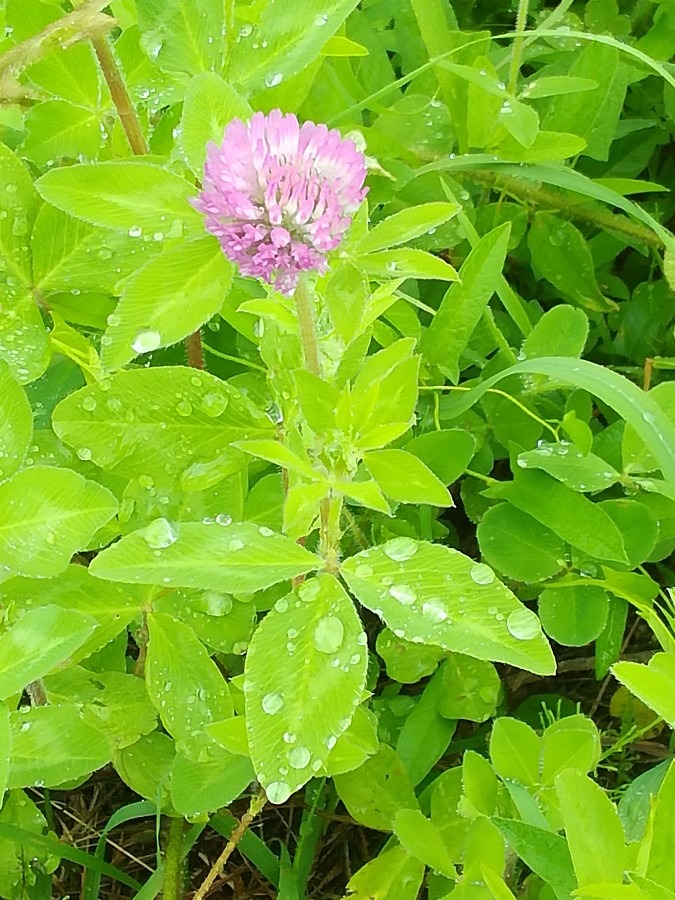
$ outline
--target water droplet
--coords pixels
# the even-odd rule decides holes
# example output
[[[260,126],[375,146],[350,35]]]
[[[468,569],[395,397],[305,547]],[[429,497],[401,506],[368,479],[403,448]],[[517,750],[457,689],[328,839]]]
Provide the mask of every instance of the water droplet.
[[[189,416],[192,412],[192,406],[188,400],[182,399],[176,406],[176,411],[179,415],[184,416]]]
[[[325,744],[328,750],[332,750],[335,746],[337,742],[337,738],[333,735],[329,735],[325,740]]]
[[[226,410],[228,403],[228,399],[226,395],[213,391],[206,394],[202,401],[202,408],[207,415],[214,418],[219,416]]]
[[[258,530],[260,535],[266,537],[273,536],[275,532],[271,529],[265,526],[260,526]]]
[[[313,602],[317,597],[320,592],[321,587],[318,579],[314,578],[304,582],[298,589],[298,596],[305,602]]]
[[[384,547],[384,553],[391,559],[395,561],[408,561],[417,552],[418,546],[416,542],[412,539],[407,537],[399,537],[387,542]]]
[[[144,539],[148,546],[154,549],[161,549],[170,546],[176,542],[177,536],[171,524],[167,519],[160,517],[151,522],[144,530],[143,535]]]
[[[289,732],[285,732],[283,735],[283,741],[288,744],[293,744],[297,741],[297,736],[293,733]]]
[[[356,577],[363,578],[367,578],[373,575],[373,571],[372,567],[366,564],[360,564],[355,567],[354,573]]]
[[[482,563],[473,565],[470,571],[470,577],[476,584],[485,585],[492,584],[495,580],[495,574],[490,568],[490,567]]]
[[[139,226],[132,226],[128,231],[129,237],[137,237],[141,236],[142,232],[142,228]]]
[[[283,707],[284,703],[282,695],[277,692],[267,693],[262,699],[261,705],[264,712],[270,715],[274,715]]]
[[[320,14],[315,17],[314,22],[314,26],[320,27],[328,23],[328,16],[325,14]]]
[[[298,746],[289,751],[288,758],[289,764],[296,769],[303,769],[309,764],[311,757],[310,751],[305,746]]]
[[[92,450],[86,447],[81,447],[76,451],[79,458],[84,461],[92,460]]]
[[[274,605],[274,608],[277,612],[282,613],[286,612],[288,608],[288,602],[287,598],[283,597],[278,599]]]
[[[97,403],[94,397],[89,395],[83,399],[82,404],[83,409],[90,412],[95,410],[97,406]]]
[[[422,606],[422,614],[428,618],[435,622],[440,622],[445,621],[448,617],[448,613],[444,607],[440,599],[431,599],[431,600],[424,602]]]
[[[207,614],[216,617],[221,617],[229,613],[233,607],[233,602],[231,597],[226,594],[221,594],[215,591],[208,591],[203,594],[202,599],[204,603]]]
[[[278,72],[269,74],[265,79],[265,85],[270,88],[278,85],[282,82],[283,78],[283,74]]]
[[[506,622],[506,626],[510,634],[515,638],[519,640],[530,640],[536,637],[540,634],[541,628],[539,620],[535,613],[525,607],[511,611]]]
[[[404,585],[393,585],[389,590],[389,594],[403,605],[411,605],[416,601],[417,596],[414,590],[408,585],[402,584]]]
[[[107,324],[111,327],[118,327],[121,323],[121,319],[119,315],[115,314],[110,314],[107,318]]]
[[[287,783],[283,782],[271,782],[266,788],[266,794],[270,803],[276,804],[280,804],[286,801],[291,794],[291,790]]]
[[[344,627],[341,621],[337,618],[333,616],[325,616],[320,619],[314,631],[314,645],[318,651],[328,654],[336,652],[342,645],[344,638]]]
[[[235,552],[244,548],[244,542],[239,539],[234,538],[229,541],[228,548],[230,552]]]
[[[228,526],[232,524],[232,516],[225,514],[218,514],[215,518],[215,522],[219,525],[224,526]]]
[[[132,349],[137,353],[147,353],[155,350],[161,345],[161,335],[156,330],[142,330],[137,335],[132,345]]]

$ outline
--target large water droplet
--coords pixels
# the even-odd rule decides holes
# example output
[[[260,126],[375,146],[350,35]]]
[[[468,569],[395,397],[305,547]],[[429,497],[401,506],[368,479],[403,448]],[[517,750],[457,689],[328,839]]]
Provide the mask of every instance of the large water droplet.
[[[262,699],[261,705],[264,712],[270,715],[274,715],[283,707],[284,703],[282,695],[278,692],[267,693]]]
[[[288,758],[289,764],[296,769],[303,769],[309,764],[311,757],[310,751],[305,746],[298,746],[289,751]]]
[[[363,578],[368,578],[373,575],[373,568],[366,564],[360,564],[355,567],[354,573],[356,577]]]
[[[490,567],[482,563],[477,563],[470,569],[470,577],[476,584],[487,585],[495,581],[495,574],[490,568]]]
[[[265,79],[265,85],[270,88],[279,85],[283,79],[283,74],[278,72],[269,74]]]
[[[390,595],[404,605],[411,605],[416,601],[417,596],[414,590],[408,585],[402,584],[404,585],[393,585],[389,590]]]
[[[231,612],[233,605],[232,599],[229,595],[219,593],[215,591],[208,591],[203,594],[202,599],[206,613],[211,616],[217,617],[221,617]]]
[[[448,617],[448,613],[444,607],[442,601],[439,599],[431,599],[431,600],[424,602],[422,606],[422,614],[434,622],[438,622],[445,621]]]
[[[83,399],[82,404],[83,409],[90,412],[95,410],[97,406],[97,403],[94,397],[89,395]]]
[[[212,391],[206,394],[202,401],[202,407],[205,413],[211,417],[218,417],[224,412],[228,404],[228,399],[226,395]]]
[[[147,353],[155,350],[161,345],[161,335],[156,330],[142,330],[137,335],[132,345],[132,349],[137,353]]]
[[[399,537],[387,542],[384,547],[384,553],[391,559],[395,561],[407,561],[416,553],[418,548],[417,544],[413,539],[406,537]]]
[[[161,549],[170,546],[176,542],[177,536],[171,524],[167,519],[160,517],[151,522],[144,530],[143,535],[144,539],[148,546],[154,549]]]
[[[288,784],[284,782],[271,782],[266,788],[266,794],[270,803],[277,804],[283,803],[288,799],[291,794],[291,790]]]
[[[506,622],[506,626],[510,634],[515,638],[519,640],[530,640],[538,636],[541,632],[541,628],[539,620],[535,613],[525,607],[522,607],[511,612],[508,617]]]
[[[314,632],[314,646],[321,652],[328,654],[336,652],[342,645],[344,638],[344,627],[341,621],[337,618],[333,616],[325,616],[319,620]]]

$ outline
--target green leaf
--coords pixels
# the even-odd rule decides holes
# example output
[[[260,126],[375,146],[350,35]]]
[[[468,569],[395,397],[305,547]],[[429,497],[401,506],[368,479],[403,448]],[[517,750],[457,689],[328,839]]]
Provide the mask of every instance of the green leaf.
[[[476,440],[471,433],[457,429],[449,429],[425,433],[414,438],[405,445],[405,450],[415,455],[430,468],[435,475],[446,485],[454,483],[466,469],[474,455],[476,447]]]
[[[573,360],[555,357],[548,357],[519,363],[490,377],[468,392],[446,404],[444,411],[448,418],[461,415],[483,396],[489,389],[503,379],[515,374],[545,374],[555,382],[569,383],[589,391],[611,407],[631,426],[645,442],[654,456],[666,479],[675,485],[675,427],[650,395],[625,378],[609,369],[585,360]]]
[[[395,213],[376,225],[357,246],[356,252],[360,254],[378,251],[402,244],[428,233],[447,221],[457,214],[459,208],[455,203],[439,202],[434,202],[411,207]]]
[[[388,628],[383,628],[378,635],[376,642],[376,650],[379,656],[384,660],[387,674],[392,679],[399,682],[412,684],[433,673],[442,659],[446,656],[446,651],[436,646],[414,643],[398,637]]]
[[[44,57],[31,65],[28,70],[31,82],[39,85],[48,92],[92,111],[100,106],[100,86],[101,78],[92,48],[85,41],[69,46],[60,45],[52,48]],[[59,12],[58,6],[53,6],[53,19],[58,18]]]
[[[502,272],[510,235],[510,223],[506,222],[482,237],[479,243],[471,250],[460,271],[461,282],[451,287],[446,294],[437,313],[422,340],[422,351],[429,362],[448,370],[454,383],[459,378],[459,361],[497,286],[498,280]]]
[[[183,366],[123,371],[71,394],[58,404],[52,416],[53,428],[60,439],[75,449],[81,459],[88,460],[117,475],[142,479],[148,485],[173,486],[177,484],[188,490],[199,490],[210,486],[243,467],[243,457],[229,447],[232,442],[245,437],[265,437],[275,431],[272,422],[234,387],[207,373]]]
[[[498,120],[515,140],[524,147],[529,148],[534,144],[539,133],[539,116],[533,108],[515,99],[506,99],[498,112]]]
[[[0,319],[0,356],[9,366],[14,376],[22,385],[36,380],[44,373],[49,363],[51,355],[49,336],[40,312],[31,294],[22,291],[14,294],[10,287],[9,295],[4,305],[5,312]],[[7,276],[9,283],[13,282],[12,276]],[[0,267],[2,266],[2,254],[0,254]]]
[[[490,737],[490,759],[499,776],[504,780],[513,780],[531,788],[539,782],[539,763],[541,751],[541,742],[535,731],[524,722],[508,717],[499,717],[494,722]]]
[[[381,744],[377,754],[369,759],[358,769],[335,777],[335,786],[339,797],[346,807],[353,819],[369,828],[385,831],[392,831],[397,814],[404,809],[418,809],[419,805],[407,773],[396,751],[385,744]]]
[[[152,732],[157,727],[157,717],[142,679],[122,672],[92,672],[77,665],[47,676],[43,683],[49,704],[56,706],[73,702],[81,708],[83,720],[106,735],[115,749],[133,744],[144,734]]]
[[[165,613],[190,626],[202,643],[215,650],[230,654],[239,654],[247,646],[253,630],[255,617],[255,604],[241,602],[220,591],[208,591],[174,590],[168,593],[163,593],[153,600],[153,609],[157,612]]]
[[[594,640],[602,633],[608,616],[609,602],[608,595],[600,587],[590,585],[550,588],[539,594],[538,610],[545,632],[558,643],[564,646],[583,646]]]
[[[0,564],[20,574],[36,577],[49,577],[57,575],[65,569],[74,553],[87,546],[95,532],[109,521],[117,512],[117,501],[110,491],[69,469],[36,466],[19,472],[0,486]]]
[[[191,79],[188,85],[183,105],[178,143],[181,153],[193,172],[200,177],[203,171],[206,154],[207,144],[211,141],[218,143],[222,140],[225,127],[233,118],[248,119],[252,113],[250,104],[215,72],[204,72]]]
[[[388,845],[382,852],[353,875],[347,886],[351,900],[417,900],[424,876],[425,866],[412,856],[401,846],[395,846],[390,849]]]
[[[565,541],[596,559],[627,563],[627,559],[621,533],[608,514],[599,506],[542,471],[528,470],[518,470],[513,481],[501,483],[490,488],[490,495],[506,500],[544,525]]]
[[[165,728],[176,741],[179,750],[190,758],[198,760],[207,754],[213,739],[209,738],[204,729],[207,724],[233,715],[233,707],[227,683],[222,674],[190,627],[165,614],[152,612],[147,619],[149,637],[145,670],[145,679],[149,696]]]
[[[600,457],[592,453],[584,454],[573,445],[563,441],[557,444],[547,443],[539,444],[537,448],[518,455],[517,463],[520,468],[541,469],[575,491],[585,493],[599,492],[606,489],[620,480],[622,476]]]
[[[647,665],[633,662],[620,661],[612,666],[612,674],[640,700],[652,709],[672,727],[675,727],[675,698],[673,694],[673,683],[675,683],[675,657],[665,653],[655,653]]]
[[[195,817],[227,806],[240,796],[255,777],[251,762],[247,757],[234,755],[218,747],[210,749],[210,758],[198,761],[188,758],[179,752],[176,756],[171,773],[171,797],[174,808],[184,816]]]
[[[534,77],[523,88],[521,96],[530,100],[562,95],[589,91],[599,87],[598,81],[590,78],[576,77],[566,75]]]
[[[666,886],[675,884],[675,826],[672,815],[673,805],[675,801],[675,765],[671,762],[659,789],[654,804],[650,826],[651,842],[649,846],[649,855],[645,875],[660,884]]]
[[[416,786],[425,779],[447,750],[456,729],[457,722],[446,717],[442,706],[447,685],[446,670],[443,665],[426,685],[421,695],[406,718],[400,731],[396,745],[396,750],[407,771],[412,783]]]
[[[32,800],[21,789],[9,792],[0,813],[0,895],[11,900],[22,900],[29,895],[28,891],[37,893],[35,886],[39,870],[50,874],[59,866],[61,851],[59,843],[53,835],[47,836],[43,834],[48,827],[45,817]]]
[[[96,628],[88,639],[67,654],[70,662],[74,664],[100,649],[126,628],[129,623],[140,614],[147,592],[141,588],[108,584],[92,577],[87,567],[74,564],[68,566],[61,574],[46,581],[16,577],[3,584],[3,595],[12,608],[21,614],[31,615],[46,606],[79,613],[83,619],[92,619],[96,624]]]
[[[589,325],[588,316],[581,310],[563,304],[554,307],[544,313],[525,340],[522,347],[522,354],[527,359],[550,356],[560,356],[579,357],[583,352],[588,337]]]
[[[247,653],[244,688],[246,700],[246,719],[250,750],[256,773],[271,802],[282,803],[324,766],[339,736],[346,731],[361,700],[366,678],[367,659],[365,635],[353,604],[338,581],[332,575],[324,574],[303,583],[296,592],[279,600],[257,628]],[[302,668],[302,677],[298,677],[298,659]]]
[[[154,349],[176,343],[196,331],[219,310],[231,284],[233,267],[224,255],[217,241],[209,236],[196,241],[184,242],[169,248],[149,262],[126,286],[113,315],[108,318],[108,327],[102,339],[102,365],[109,370],[122,367],[139,353],[146,352],[150,343]]]
[[[227,71],[237,83],[242,84],[251,94],[275,86],[301,71],[317,57],[325,43],[338,29],[342,23],[357,5],[357,0],[305,0],[302,4],[281,5],[269,4],[264,6],[259,22],[251,28],[246,26],[240,31],[239,38],[233,45],[227,63]]]
[[[23,153],[38,166],[42,167],[59,159],[66,158],[95,159],[102,142],[100,113],[75,105],[65,100],[54,99],[35,105],[26,112],[25,123],[28,134],[22,146]]]
[[[97,622],[91,617],[83,613],[48,605],[29,610],[19,617],[15,623],[0,635],[0,698],[5,699],[22,692],[27,684],[46,675],[60,664],[69,661],[71,654],[79,648],[94,631]]]
[[[599,732],[593,721],[580,714],[560,719],[547,727],[542,738],[542,750],[541,783],[551,785],[559,773],[567,769],[572,769],[583,774],[595,768],[600,760],[601,752],[601,745]]]
[[[366,254],[358,258],[359,265],[364,272],[373,278],[382,280],[394,278],[401,279],[413,278],[452,281],[458,280],[459,276],[455,268],[441,258],[422,250],[407,248],[387,250]]]
[[[189,198],[195,194],[195,189],[188,181],[169,171],[151,163],[115,160],[53,169],[38,179],[35,185],[43,199],[65,212],[93,224],[129,233],[130,237],[150,239],[159,234],[167,238],[181,237],[186,227],[200,234],[201,216],[189,205]]]
[[[319,558],[286,537],[248,523],[229,525],[194,523],[183,523],[175,526],[160,518],[145,528],[128,535],[98,555],[90,566],[90,571],[96,578],[133,584],[150,584],[218,590],[225,584],[232,593],[247,593],[257,591],[316,569],[320,564]]]
[[[32,180],[23,163],[4,143],[0,143],[0,177],[4,186],[0,199],[0,269],[4,281],[8,275],[15,277],[13,281],[8,282],[10,300],[12,296],[11,287],[17,285],[16,278],[25,285],[29,284],[31,268],[28,239],[39,205],[39,198],[34,189]]]
[[[493,818],[492,820],[513,850],[534,873],[550,886],[557,900],[569,900],[577,884],[566,839],[550,831],[519,821],[501,818]]]
[[[175,744],[168,735],[159,731],[155,731],[142,737],[135,743],[117,752],[114,759],[114,766],[121,779],[137,794],[153,802],[159,811],[167,813],[174,813],[170,798],[170,779],[171,771],[176,754]]]
[[[9,766],[11,753],[10,711],[7,704],[0,702],[0,809],[2,808],[9,775]]]
[[[601,788],[582,773],[570,770],[558,774],[555,783],[567,840],[579,887],[600,883],[619,885],[623,883],[624,865],[624,841],[623,830],[615,807]]]
[[[205,0],[137,0],[138,20],[143,35],[142,42],[145,50],[161,69],[192,75],[203,72],[219,71],[223,64],[225,22],[223,5]]]
[[[79,708],[73,705],[35,707],[10,714],[12,732],[12,757],[10,766],[9,787],[43,786],[49,788],[87,775],[109,762],[112,755],[112,750],[106,737],[99,731],[83,721]]]
[[[500,503],[486,511],[478,525],[477,536],[482,555],[488,563],[508,577],[518,581],[532,583],[554,576],[565,566],[566,545],[555,533],[532,517],[509,503]]]
[[[639,434],[633,422],[624,431],[622,445],[622,455],[624,470],[630,473],[637,472],[650,472],[659,467],[653,451],[644,439],[643,435]],[[675,382],[664,381],[650,390],[648,396],[658,407],[671,426],[675,427]]]
[[[494,666],[490,662],[461,654],[453,653],[442,665],[441,670],[443,687],[439,698],[438,709],[441,715],[449,719],[462,719],[480,723],[494,715],[501,693],[501,682]]]
[[[321,477],[312,467],[308,460],[303,458],[295,453],[287,446],[279,441],[271,440],[252,440],[238,441],[232,445],[252,455],[260,458],[315,481],[322,481]]]
[[[453,860],[444,841],[442,834],[432,821],[426,818],[419,809],[401,809],[394,819],[394,833],[405,849],[409,853],[434,870],[442,874],[447,878],[456,879],[457,875]]]
[[[584,154],[598,160],[607,160],[611,143],[615,136],[626,90],[626,69],[620,60],[617,48],[592,43],[574,55],[574,60],[567,73],[575,78],[592,79],[599,84],[594,90],[578,94],[567,94],[549,102],[542,124],[560,131],[577,133],[588,142]]]
[[[9,477],[21,466],[31,441],[33,433],[33,413],[25,393],[14,378],[8,366],[0,359],[0,481]]]
[[[365,551],[344,561],[340,572],[361,603],[381,616],[396,635],[483,659],[505,662],[542,674],[554,671],[554,661],[550,648],[542,635],[537,617],[519,602],[486,565],[477,563],[455,550],[444,546],[424,543],[407,538],[396,538],[381,546]]]
[[[643,504],[634,500],[626,498],[618,498],[603,501],[599,504],[603,511],[607,513],[621,532],[630,568],[635,568],[649,559],[658,539],[658,525],[654,514]]]
[[[361,706],[355,710],[351,723],[348,728],[338,739],[335,746],[329,755],[325,768],[327,773],[331,776],[348,772],[360,767],[368,758],[377,752],[379,745],[377,733],[378,720],[373,713]]]
[[[365,453],[363,457],[364,464],[369,473],[378,483],[386,495],[399,502],[406,503],[426,503],[439,506],[453,506],[453,501],[446,487],[419,458],[403,450],[389,449]]]
[[[581,232],[571,223],[550,213],[536,212],[528,238],[534,273],[540,278],[544,278],[558,291],[579,305],[592,311],[609,312],[618,309],[616,304],[602,294],[596,280],[594,261],[589,247]]]

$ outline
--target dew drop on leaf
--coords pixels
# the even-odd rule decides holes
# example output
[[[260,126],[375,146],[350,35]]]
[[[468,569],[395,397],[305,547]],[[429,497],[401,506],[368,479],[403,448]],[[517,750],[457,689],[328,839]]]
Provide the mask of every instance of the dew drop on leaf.
[[[219,416],[226,410],[228,403],[228,397],[222,394],[212,391],[205,395],[202,401],[202,408],[207,415],[214,418]]]
[[[390,595],[404,605],[411,605],[416,601],[417,596],[414,590],[409,585],[404,584],[400,585],[393,585],[389,590]]]
[[[96,410],[97,402],[93,396],[89,395],[84,398],[82,402],[82,408],[86,411],[90,412]]]
[[[273,715],[280,711],[284,704],[283,698],[281,694],[277,692],[273,692],[265,695],[262,699],[261,704],[263,711],[269,715]]]
[[[541,628],[539,620],[535,613],[524,607],[512,611],[508,617],[506,622],[506,626],[510,634],[515,638],[519,640],[530,640],[536,637],[540,634]]]
[[[144,539],[148,546],[154,549],[160,549],[168,547],[176,542],[177,536],[171,524],[167,519],[160,517],[151,522],[144,530],[143,535]]]
[[[318,651],[328,654],[336,652],[342,645],[344,638],[344,627],[342,623],[338,618],[331,616],[325,616],[320,619],[316,626],[314,633],[314,645]]]
[[[366,564],[360,564],[356,566],[354,573],[356,577],[363,578],[367,578],[373,575],[373,571],[372,567]]]
[[[186,400],[181,400],[176,406],[176,411],[179,415],[184,416],[189,416],[192,412],[192,405]]]
[[[384,552],[388,557],[394,561],[408,561],[417,551],[417,544],[413,539],[406,537],[399,537],[387,542],[384,547]]]
[[[494,573],[490,568],[490,567],[482,563],[478,563],[473,566],[470,571],[470,577],[476,584],[485,585],[491,584],[495,579]]]
[[[434,622],[440,622],[444,621],[448,618],[448,614],[442,603],[442,601],[438,599],[431,599],[431,600],[424,602],[422,606],[422,614]]]
[[[305,746],[298,746],[289,751],[288,758],[289,764],[296,769],[303,769],[309,764],[311,757],[310,751]]]
[[[132,345],[132,349],[137,353],[147,353],[155,350],[161,345],[161,335],[156,330],[142,330],[137,335]]]
[[[287,783],[283,782],[271,782],[266,789],[266,794],[270,803],[276,804],[280,804],[286,801],[291,794],[291,790]]]
[[[230,551],[235,552],[244,548],[244,542],[236,538],[234,538],[229,541],[228,548]]]
[[[296,742],[297,737],[294,733],[288,732],[283,733],[283,741],[288,744],[292,744]]]

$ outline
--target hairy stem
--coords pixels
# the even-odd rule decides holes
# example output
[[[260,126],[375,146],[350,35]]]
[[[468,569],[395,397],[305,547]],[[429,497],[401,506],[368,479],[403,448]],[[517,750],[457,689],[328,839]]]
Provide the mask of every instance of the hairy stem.
[[[194,895],[193,900],[203,900],[209,892],[213,884],[222,872],[229,858],[240,842],[250,825],[263,808],[267,801],[264,790],[260,789],[258,793],[252,797],[247,813],[243,815],[239,823],[234,829],[226,846],[199,888]]]
[[[316,376],[320,376],[320,369],[318,343],[316,333],[315,319],[312,299],[305,279],[301,278],[296,288],[294,297],[296,308],[301,342],[307,370]]]
[[[512,46],[508,89],[510,94],[515,95],[517,86],[517,81],[521,63],[524,36],[519,34],[515,39]],[[516,32],[524,32],[526,28],[529,5],[529,0],[519,0],[516,21]]]
[[[201,339],[201,331],[197,330],[186,338],[185,342],[188,365],[193,368],[201,369],[205,369],[202,344]]]
[[[92,41],[95,52],[125,133],[131,149],[134,155],[148,155],[149,149],[137,116],[127,91],[120,71],[116,63],[107,38],[101,37]]]
[[[184,820],[173,816],[170,820],[167,842],[164,855],[164,865],[163,900],[181,900],[183,893],[183,850]]]

